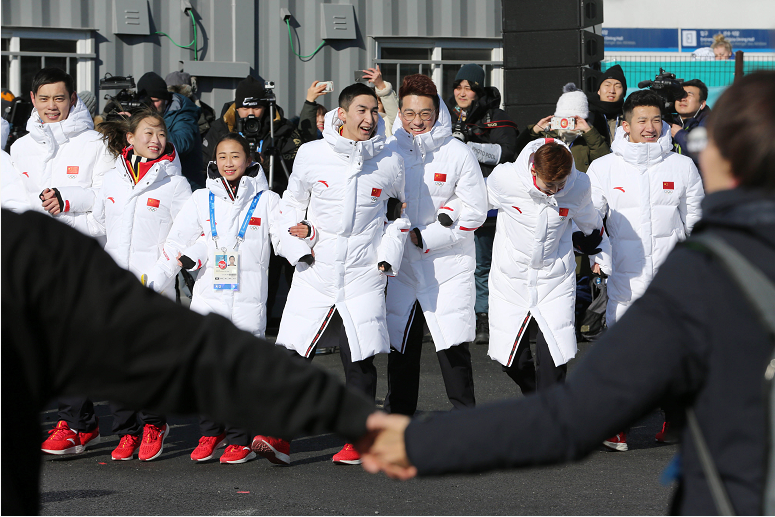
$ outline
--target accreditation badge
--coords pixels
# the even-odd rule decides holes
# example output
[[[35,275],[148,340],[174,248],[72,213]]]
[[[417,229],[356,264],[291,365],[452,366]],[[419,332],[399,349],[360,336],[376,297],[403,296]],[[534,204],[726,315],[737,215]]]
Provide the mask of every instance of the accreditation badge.
[[[215,290],[224,290],[239,291],[239,285],[240,252],[237,250],[215,250],[214,257],[213,280],[214,284],[213,286]]]

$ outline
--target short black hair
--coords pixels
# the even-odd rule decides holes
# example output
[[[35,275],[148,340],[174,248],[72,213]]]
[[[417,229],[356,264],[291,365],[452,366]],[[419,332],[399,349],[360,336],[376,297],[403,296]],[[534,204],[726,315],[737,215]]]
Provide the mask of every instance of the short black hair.
[[[36,73],[32,80],[31,91],[36,96],[40,87],[47,84],[52,84],[60,82],[64,82],[66,88],[70,97],[75,91],[75,85],[72,76],[67,73],[63,70],[57,67],[48,67],[42,69]]]
[[[705,83],[698,79],[693,79],[688,81],[684,81],[682,84],[683,87],[689,86],[698,88],[700,91],[700,101],[707,101],[708,95],[708,88]]]
[[[623,114],[625,119],[629,124],[634,108],[644,106],[650,106],[657,107],[662,112],[665,102],[662,97],[650,90],[640,90],[634,92],[628,96],[623,105]]]
[[[375,91],[363,83],[355,83],[343,89],[339,96],[338,102],[340,107],[346,111],[348,111],[353,99],[357,97],[357,96],[366,95],[372,96],[375,100],[378,100]]]

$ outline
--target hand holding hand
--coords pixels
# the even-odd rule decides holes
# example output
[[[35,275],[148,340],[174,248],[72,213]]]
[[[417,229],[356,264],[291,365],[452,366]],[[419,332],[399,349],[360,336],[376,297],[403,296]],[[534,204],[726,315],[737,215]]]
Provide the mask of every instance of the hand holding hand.
[[[595,263],[593,267],[592,268],[592,272],[595,274],[600,274],[601,272],[601,267],[599,263]]]
[[[313,104],[319,96],[325,95],[330,92],[325,92],[326,84],[322,82],[315,80],[309,88],[308,87],[306,100]]]
[[[543,118],[534,125],[532,130],[535,134],[539,134],[544,131],[548,129],[548,125],[552,119],[553,115],[551,115]]]
[[[289,228],[289,233],[294,236],[303,239],[308,237],[311,233],[311,229],[309,225],[301,222]]]
[[[41,192],[40,197],[43,208],[52,215],[58,215],[63,210],[61,198],[56,189],[46,188]]]
[[[354,445],[361,455],[363,469],[370,473],[385,472],[389,477],[402,480],[407,480],[417,475],[417,468],[412,466],[407,456],[404,439],[404,433],[411,420],[408,416],[394,414],[390,415],[383,412],[375,412],[368,416],[366,425],[369,432]]]

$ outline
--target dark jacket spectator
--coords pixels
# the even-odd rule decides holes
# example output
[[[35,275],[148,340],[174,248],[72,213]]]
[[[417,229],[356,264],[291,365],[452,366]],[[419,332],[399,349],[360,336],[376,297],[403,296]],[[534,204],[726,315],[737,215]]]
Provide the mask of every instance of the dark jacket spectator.
[[[95,241],[46,216],[31,212],[21,215],[2,210],[2,298],[3,386],[2,417],[25,429],[39,429],[39,412],[56,396],[87,394],[95,398],[119,401],[134,408],[148,408],[164,413],[205,413],[220,421],[228,421],[266,435],[297,436],[334,432],[352,442],[365,434],[365,419],[375,408],[364,396],[349,390],[331,375],[290,356],[286,350],[237,329],[229,320],[214,314],[203,317],[143,287],[131,273],[120,268]],[[39,510],[40,434],[26,431],[2,450],[4,467],[13,466],[13,472],[2,475],[2,514],[36,514]],[[54,291],[62,305],[54,307],[46,293]]]
[[[201,109],[200,117],[198,122],[200,135],[204,136],[210,128],[211,124],[216,120],[214,109],[199,99],[196,95],[196,80],[190,74],[180,71],[170,73],[166,76],[165,81],[167,83],[169,92],[178,93],[188,98]]]
[[[598,130],[605,140],[609,148],[615,136],[616,129],[623,119],[622,109],[627,90],[626,78],[620,65],[616,65],[604,71],[600,80],[598,93],[587,93],[590,111],[589,123]]]

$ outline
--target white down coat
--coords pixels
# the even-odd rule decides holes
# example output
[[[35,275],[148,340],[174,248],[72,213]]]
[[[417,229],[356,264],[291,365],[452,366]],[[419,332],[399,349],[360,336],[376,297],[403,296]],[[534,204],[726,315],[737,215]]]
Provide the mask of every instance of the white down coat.
[[[353,361],[360,361],[376,354],[390,352],[385,314],[385,288],[387,276],[379,270],[377,264],[384,260],[397,269],[406,232],[387,231],[403,223],[406,230],[409,222],[402,218],[386,226],[386,205],[390,196],[404,201],[404,165],[400,155],[385,148],[384,121],[378,116],[377,134],[367,141],[355,142],[339,135],[340,120],[335,109],[325,115],[324,139],[304,144],[298,151],[288,186],[281,201],[282,223],[282,253],[296,268],[280,325],[277,342],[305,357],[311,354],[336,308],[343,322]],[[303,240],[289,235],[286,229],[305,219],[313,225],[313,231],[309,238]],[[314,264],[298,263],[299,258],[309,253],[313,246],[315,254]]]
[[[411,222],[411,227],[421,230],[423,248],[419,248],[408,239],[405,244],[401,274],[389,280],[387,295],[388,324],[391,347],[403,353],[407,331],[414,317],[415,301],[419,301],[437,351],[445,350],[453,346],[473,340],[475,336],[475,294],[474,273],[476,265],[474,241],[474,231],[486,220],[487,202],[485,183],[477,160],[470,148],[452,136],[450,115],[444,102],[440,99],[439,118],[429,132],[414,136],[405,131],[398,120],[394,126],[394,136],[387,146],[403,157],[406,170],[406,213]],[[449,227],[444,227],[437,219],[437,211],[456,196],[461,206],[457,220]]]
[[[587,235],[602,229],[602,219],[592,203],[590,180],[586,175],[573,168],[563,189],[553,195],[548,195],[536,188],[530,169],[530,156],[547,141],[543,138],[534,141],[524,148],[515,162],[498,165],[487,179],[489,205],[498,210],[498,214],[489,281],[489,356],[504,365],[511,366],[517,350],[531,317],[535,319],[546,340],[555,365],[565,364],[576,355],[577,348],[574,321],[575,297],[575,260],[571,234],[577,229]]]
[[[685,239],[701,216],[700,204],[704,196],[701,178],[691,158],[672,152],[672,142],[669,126],[663,122],[661,135],[656,143],[632,143],[621,127],[617,129],[611,153],[594,161],[587,172],[592,183],[592,199],[600,215],[608,217],[606,227],[611,243],[611,255],[604,253],[595,258],[605,272],[610,275],[607,286],[608,290],[607,322],[609,326],[621,317],[631,303],[641,296],[676,243]]]
[[[158,282],[159,273],[171,277],[179,271],[176,258],[178,252],[192,259],[198,271],[190,308],[201,314],[216,313],[229,319],[239,328],[263,338],[266,327],[266,305],[270,251],[270,240],[276,250],[279,245],[277,219],[279,212],[279,196],[270,190],[262,168],[256,163],[252,164],[241,179],[234,199],[224,181],[211,161],[205,188],[195,191],[176,217],[165,246],[166,254],[159,258],[156,272],[149,276],[153,282]],[[249,221],[244,241],[239,246],[240,255],[239,290],[214,290],[214,256],[216,247],[211,234],[209,192],[214,193],[214,208],[219,248],[233,249],[242,225],[255,195],[262,194]]]
[[[29,133],[15,142],[11,148],[11,155],[16,166],[23,176],[22,180],[35,210],[44,211],[38,197],[45,188],[58,188],[64,202],[64,209],[56,218],[90,236],[86,214],[91,210],[97,193],[102,184],[104,173],[114,167],[114,161],[94,126],[88,110],[79,98],[76,106],[72,108],[67,119],[61,122],[44,124],[34,108],[26,126]]]
[[[94,236],[106,236],[105,249],[119,266],[130,271],[139,279],[141,275],[150,271],[164,252],[163,247],[174,220],[184,204],[191,196],[191,189],[186,179],[182,176],[180,160],[173,145],[169,143],[165,154],[154,162],[135,186],[125,159],[128,148],[116,159],[114,168],[105,173],[102,186],[96,197],[93,209],[87,219],[90,233]],[[176,297],[171,277],[168,285],[159,286],[158,290],[171,299]]]

